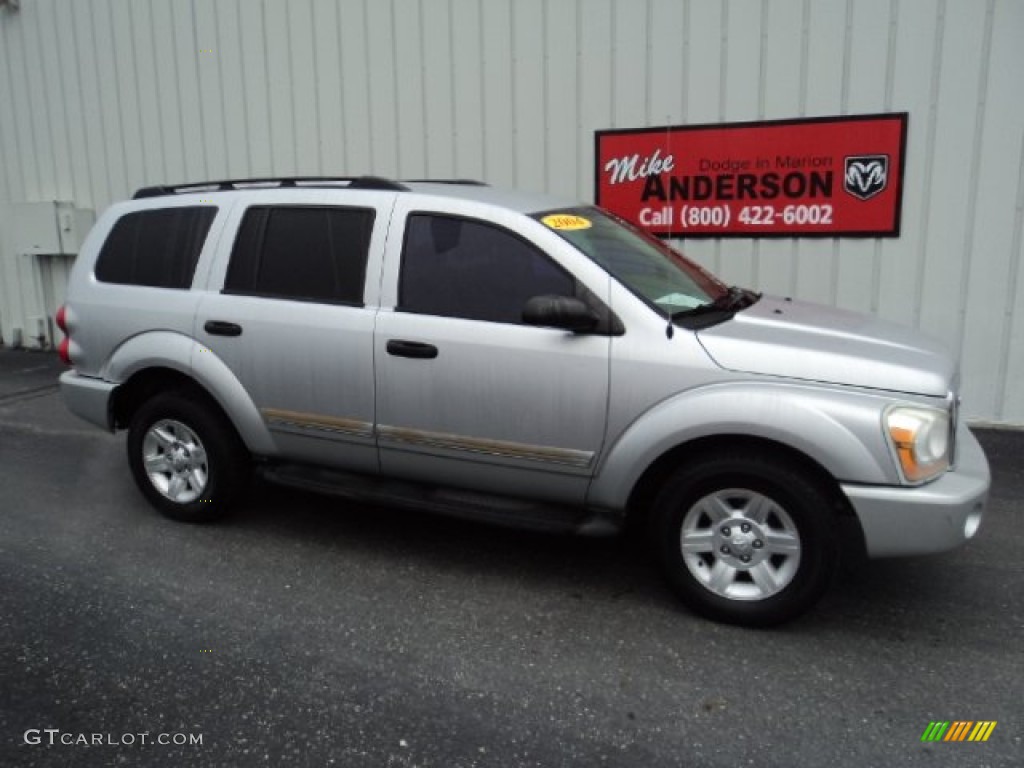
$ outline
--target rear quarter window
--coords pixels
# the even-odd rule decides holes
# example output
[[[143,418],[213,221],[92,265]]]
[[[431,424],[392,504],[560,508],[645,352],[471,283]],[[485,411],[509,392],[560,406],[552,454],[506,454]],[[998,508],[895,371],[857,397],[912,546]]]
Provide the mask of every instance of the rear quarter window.
[[[215,206],[192,206],[139,211],[126,214],[117,221],[108,236],[98,256],[95,268],[96,278],[101,282],[178,289],[190,289],[196,265],[217,210]]]

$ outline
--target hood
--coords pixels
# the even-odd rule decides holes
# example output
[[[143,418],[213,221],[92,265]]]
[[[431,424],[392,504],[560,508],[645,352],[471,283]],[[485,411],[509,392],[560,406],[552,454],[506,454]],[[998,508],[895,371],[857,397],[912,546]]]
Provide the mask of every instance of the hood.
[[[758,302],[735,315],[730,321],[699,331],[697,337],[711,358],[721,367],[735,371],[942,397],[950,391],[956,370],[955,362],[942,344],[912,329],[882,320],[873,316],[810,303],[765,296]]]

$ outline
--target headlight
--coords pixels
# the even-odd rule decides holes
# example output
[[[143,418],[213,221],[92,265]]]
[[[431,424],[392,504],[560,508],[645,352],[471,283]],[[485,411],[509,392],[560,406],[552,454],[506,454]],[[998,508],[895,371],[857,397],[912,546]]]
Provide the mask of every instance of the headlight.
[[[946,470],[950,463],[950,416],[948,411],[921,407],[897,406],[887,411],[885,418],[888,434],[896,452],[903,475],[908,482],[917,483],[927,480]]]

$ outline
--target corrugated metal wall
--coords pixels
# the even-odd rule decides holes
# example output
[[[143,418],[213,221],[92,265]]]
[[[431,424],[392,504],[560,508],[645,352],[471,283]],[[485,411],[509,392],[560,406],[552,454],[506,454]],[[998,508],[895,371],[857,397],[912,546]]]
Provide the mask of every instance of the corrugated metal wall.
[[[1016,0],[412,0],[21,0],[21,10],[0,13],[0,333],[40,311],[27,269],[11,251],[9,203],[60,199],[98,211],[146,183],[260,175],[373,173],[401,177],[464,177],[593,199],[593,133],[596,129],[889,111],[910,112],[902,236],[885,240],[693,241],[685,249],[731,282],[872,312],[921,327],[960,349],[963,359],[965,411],[976,418],[1024,425],[1024,283],[1020,273],[1024,212],[1024,3]]]

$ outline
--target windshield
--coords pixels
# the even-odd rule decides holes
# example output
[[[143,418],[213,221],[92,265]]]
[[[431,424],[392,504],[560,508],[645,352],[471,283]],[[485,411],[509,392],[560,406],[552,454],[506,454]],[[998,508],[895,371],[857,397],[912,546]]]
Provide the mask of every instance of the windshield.
[[[666,315],[674,315],[715,303],[729,295],[729,288],[700,266],[690,261],[661,241],[645,233],[619,218],[598,208],[588,206],[535,213],[533,217],[550,228],[603,268],[633,292]]]

